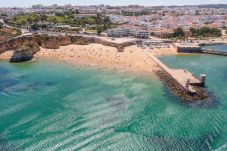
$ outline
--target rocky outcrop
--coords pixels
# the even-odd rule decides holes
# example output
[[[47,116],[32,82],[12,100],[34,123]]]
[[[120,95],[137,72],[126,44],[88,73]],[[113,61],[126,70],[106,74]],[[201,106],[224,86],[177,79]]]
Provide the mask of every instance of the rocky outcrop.
[[[37,45],[26,45],[28,46],[24,46],[21,48],[14,50],[13,55],[10,60],[10,62],[19,62],[28,61],[32,59],[34,54],[39,51],[39,46]]]

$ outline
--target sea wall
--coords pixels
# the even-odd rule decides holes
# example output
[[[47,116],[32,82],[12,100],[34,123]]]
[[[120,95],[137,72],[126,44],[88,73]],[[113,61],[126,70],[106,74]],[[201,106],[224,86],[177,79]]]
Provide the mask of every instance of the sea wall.
[[[189,44],[191,43],[184,44],[174,43],[173,46],[176,50],[177,48],[177,52],[182,53],[198,53],[202,52],[202,47],[196,44]]]
[[[88,37],[77,35],[72,36],[64,35],[56,35],[38,34],[34,34],[32,35],[22,36],[10,39],[4,42],[0,43],[0,54],[10,50],[14,51],[14,55],[11,60],[13,63],[14,61],[19,62],[20,60],[20,55],[21,57],[21,61],[26,61],[32,58],[33,55],[38,51],[39,51],[39,47],[41,47],[49,49],[57,49],[61,46],[64,46],[72,44],[81,45],[87,45],[92,43],[96,43],[101,44],[107,46],[115,47],[120,51],[124,51],[125,46],[126,47],[134,44],[133,42],[117,43],[106,41],[97,37]]]
[[[181,87],[177,81],[170,76],[169,75],[169,74],[162,69],[160,70],[155,71],[156,76],[163,82],[166,88],[168,88],[169,91],[176,96],[177,96],[182,99],[186,101],[192,101],[205,100],[209,97],[207,92],[204,88],[197,86],[193,86],[193,87],[196,91],[196,93],[191,93],[187,91],[182,87]]]

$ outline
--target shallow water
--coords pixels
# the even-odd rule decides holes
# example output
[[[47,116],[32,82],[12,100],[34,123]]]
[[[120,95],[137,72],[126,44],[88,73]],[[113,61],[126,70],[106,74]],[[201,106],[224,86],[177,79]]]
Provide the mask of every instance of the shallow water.
[[[184,67],[196,74],[203,73],[207,73],[207,88],[214,93],[216,99],[209,103],[200,102],[198,103],[186,103],[171,95],[164,87],[160,81],[121,73],[114,73],[110,71],[102,72],[90,69],[82,69],[44,60],[30,63],[11,64],[7,62],[0,62],[0,150],[83,150],[175,150],[210,150],[215,149],[226,150],[227,133],[226,122],[227,103],[225,99],[227,95],[226,81],[227,73],[226,67],[227,63],[227,58],[216,56],[198,56],[165,57],[161,59],[172,67]]]
[[[203,47],[203,48],[208,49],[210,49],[222,52],[227,52],[227,45],[226,44],[224,45],[225,44],[222,44],[218,45],[208,45]]]
[[[213,96],[214,94],[214,103],[210,104],[213,109],[209,109],[208,109],[206,114],[210,114],[210,113],[214,115],[209,124],[210,124],[211,129],[212,133],[218,133],[214,135],[215,137],[211,139],[210,145],[212,149],[216,149],[218,148],[221,150],[227,150],[227,122],[226,124],[227,118],[227,100],[226,102],[227,94],[227,68],[226,70],[227,64],[227,57],[220,56],[206,55],[191,55],[189,56],[171,56],[160,58],[164,63],[168,64],[169,67],[174,68],[185,68],[192,72],[193,73],[198,77],[200,73],[204,73],[207,75],[206,84],[207,90],[212,93]],[[215,112],[216,113],[212,113],[212,110]],[[202,116],[206,116],[208,115],[204,115]]]

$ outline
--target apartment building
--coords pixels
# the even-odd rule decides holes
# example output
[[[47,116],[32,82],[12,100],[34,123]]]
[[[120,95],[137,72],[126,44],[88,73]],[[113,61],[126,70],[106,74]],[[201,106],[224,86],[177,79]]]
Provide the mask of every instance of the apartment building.
[[[130,36],[138,38],[149,38],[150,33],[148,31],[140,29],[126,28],[116,28],[114,29],[109,29],[106,31],[106,35],[109,37],[126,37]]]

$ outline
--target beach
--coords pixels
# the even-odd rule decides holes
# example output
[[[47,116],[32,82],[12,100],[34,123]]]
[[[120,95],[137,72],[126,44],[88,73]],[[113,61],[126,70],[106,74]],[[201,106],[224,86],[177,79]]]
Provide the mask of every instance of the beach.
[[[141,74],[146,74],[153,75],[153,71],[158,70],[156,63],[148,57],[144,50],[151,54],[157,56],[164,55],[177,54],[176,50],[173,47],[167,48],[143,49],[135,45],[124,48],[126,49],[122,52],[118,52],[116,48],[114,47],[105,46],[100,44],[76,45],[70,44],[72,45],[62,46],[58,49],[51,49],[41,48],[33,57],[39,59],[43,58],[52,59],[57,59],[63,63],[67,63],[72,65],[76,65],[82,67],[94,67],[99,69],[103,69],[119,71],[124,71],[135,72]],[[9,60],[13,54],[12,51],[8,51],[0,55],[0,60]]]
[[[13,55],[13,51],[7,51],[1,54],[0,55],[0,60],[9,61],[12,55]]]

